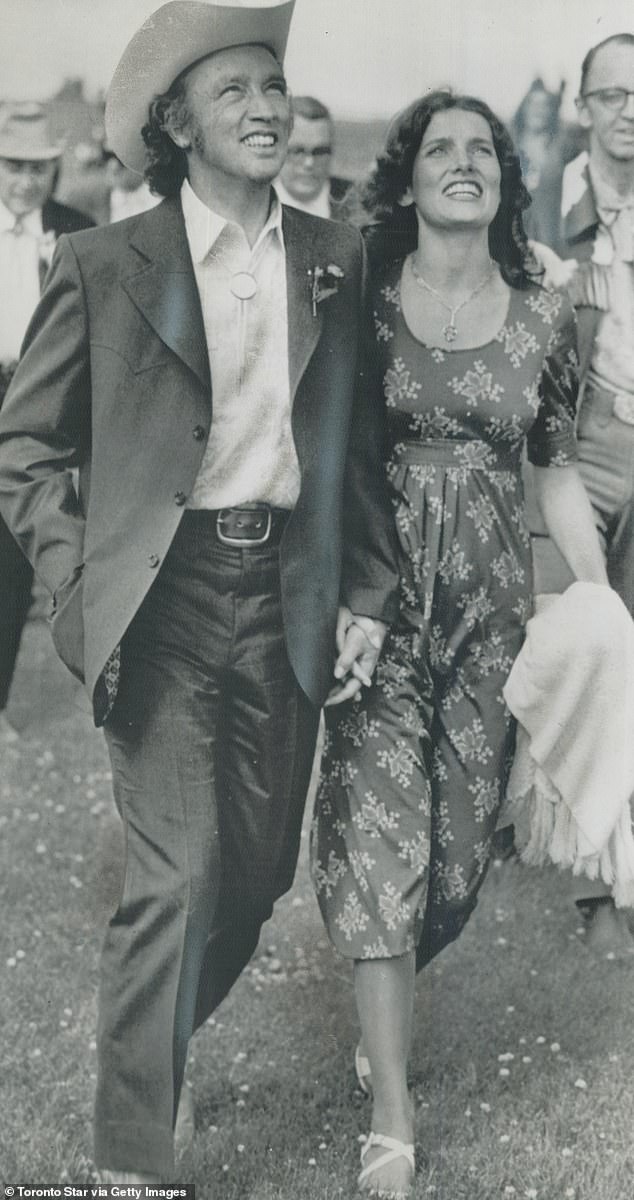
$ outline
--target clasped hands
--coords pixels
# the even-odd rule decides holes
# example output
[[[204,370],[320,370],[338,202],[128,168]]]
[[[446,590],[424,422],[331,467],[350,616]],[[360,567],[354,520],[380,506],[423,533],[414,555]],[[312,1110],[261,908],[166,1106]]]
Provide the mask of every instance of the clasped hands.
[[[346,606],[341,606],[338,614],[336,636],[336,643],[338,654],[334,669],[334,673],[337,683],[331,690],[325,703],[327,707],[342,703],[358,694],[362,685],[370,687],[372,675],[376,666],[388,627],[382,622],[366,616],[355,615]]]

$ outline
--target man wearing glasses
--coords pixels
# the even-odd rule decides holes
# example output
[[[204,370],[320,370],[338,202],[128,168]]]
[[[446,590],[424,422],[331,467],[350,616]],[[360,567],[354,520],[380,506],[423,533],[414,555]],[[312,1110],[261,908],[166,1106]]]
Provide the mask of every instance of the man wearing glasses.
[[[594,510],[596,522],[606,556],[610,581],[634,616],[634,34],[624,33],[607,38],[588,52],[582,66],[580,91],[577,102],[580,125],[588,132],[588,150],[567,166],[563,182],[561,251],[565,263],[535,247],[546,268],[547,281],[566,285],[577,312],[582,386],[578,421],[579,467]],[[576,880],[576,902],[587,920],[587,943],[600,953],[634,948],[625,917],[615,910],[607,886],[583,878]],[[533,540],[537,592],[560,592],[573,580],[549,539],[538,535]]]
[[[282,203],[322,217],[337,220],[347,220],[349,216],[349,203],[350,181],[331,175],[334,134],[334,125],[330,111],[318,100],[310,96],[298,96],[292,100],[293,122],[286,159],[275,186]]]

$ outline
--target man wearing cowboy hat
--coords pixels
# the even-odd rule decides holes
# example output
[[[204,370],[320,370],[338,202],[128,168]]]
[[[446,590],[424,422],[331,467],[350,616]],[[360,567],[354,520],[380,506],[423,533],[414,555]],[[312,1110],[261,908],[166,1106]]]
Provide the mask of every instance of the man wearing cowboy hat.
[[[110,88],[105,117],[110,145],[126,165],[141,170],[166,199],[149,213],[62,241],[0,424],[0,499],[10,525],[54,599],[53,634],[60,656],[87,685],[97,723],[104,723],[127,846],[124,890],[104,943],[99,1008],[96,1163],[143,1183],[173,1170],[173,1129],[190,1037],[228,991],[257,945],[261,925],[293,878],[320,708],[336,675],[335,700],[353,693],[373,669],[387,621],[395,616],[396,586],[392,522],[384,491],[378,406],[361,375],[363,260],[357,231],[280,206],[270,186],[284,161],[291,120],[282,63],[294,1],[256,6],[173,0],[153,14],[128,44]],[[69,469],[79,467],[79,495],[71,487]]]
[[[15,369],[25,331],[39,299],[41,287],[57,236],[92,226],[93,222],[75,209],[60,204],[52,199],[62,148],[51,136],[46,110],[38,103],[6,103],[0,111],[0,271],[4,300],[0,317],[0,407]],[[31,598],[32,568],[0,518],[0,733],[0,745],[16,741],[18,736],[5,715],[19,644]]]

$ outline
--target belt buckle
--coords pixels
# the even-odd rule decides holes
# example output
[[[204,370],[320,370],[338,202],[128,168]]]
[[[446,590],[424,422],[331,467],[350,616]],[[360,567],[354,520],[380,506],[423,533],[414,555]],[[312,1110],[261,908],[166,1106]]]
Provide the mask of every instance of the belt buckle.
[[[263,535],[256,537],[232,537],[224,533],[221,526],[223,518],[223,513],[230,510],[222,509],[218,512],[216,519],[216,533],[219,540],[222,544],[236,547],[251,546],[258,546],[266,543],[270,537],[272,526],[272,514],[269,506],[264,510],[250,510],[248,511],[266,512],[266,527]]]
[[[620,393],[615,396],[613,406],[613,413],[622,422],[629,425],[634,425],[634,395],[626,393]]]

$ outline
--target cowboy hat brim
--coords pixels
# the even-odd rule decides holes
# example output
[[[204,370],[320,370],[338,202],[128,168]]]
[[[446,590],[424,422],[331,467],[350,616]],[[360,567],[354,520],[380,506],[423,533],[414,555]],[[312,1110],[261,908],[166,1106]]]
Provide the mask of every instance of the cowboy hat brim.
[[[39,162],[52,161],[60,158],[64,152],[64,144],[55,145],[30,147],[12,137],[4,137],[0,134],[0,158],[16,161]]]
[[[255,7],[235,1],[229,5],[192,0],[170,0],[148,18],[130,41],[115,71],[106,99],[105,122],[108,144],[126,166],[143,173],[146,161],[146,149],[140,132],[148,120],[150,105],[155,96],[165,93],[181,73],[208,55],[233,46],[256,44],[266,45],[281,63],[284,57],[295,0]]]
[[[65,148],[64,142],[53,137],[47,108],[39,102],[21,101],[12,102],[8,101],[0,105],[0,158],[21,161],[52,161],[61,157]]]

